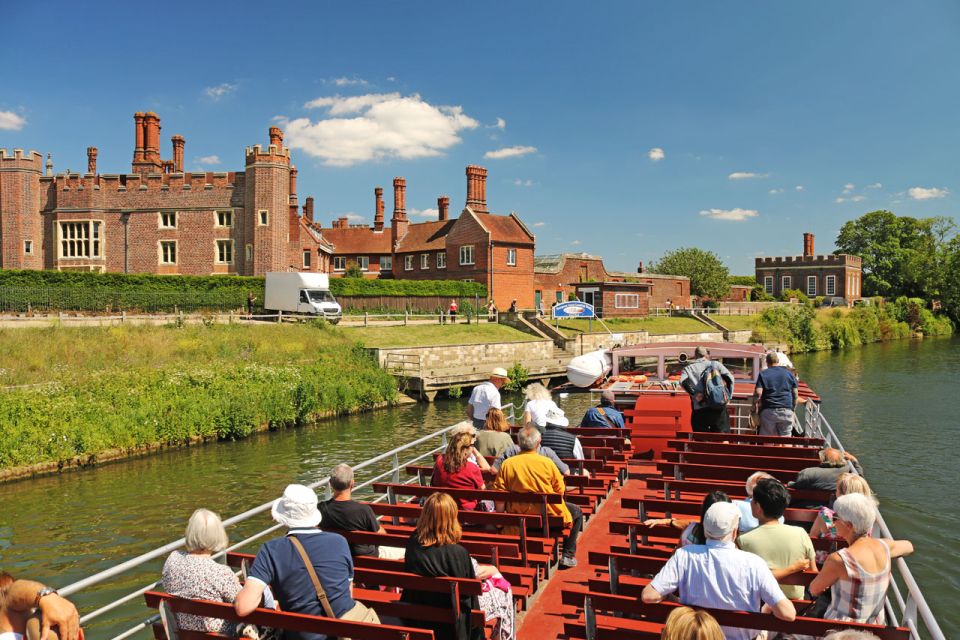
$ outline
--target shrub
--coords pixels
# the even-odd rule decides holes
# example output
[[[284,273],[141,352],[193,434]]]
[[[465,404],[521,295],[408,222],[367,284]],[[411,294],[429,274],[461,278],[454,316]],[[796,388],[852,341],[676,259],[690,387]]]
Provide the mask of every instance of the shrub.
[[[789,289],[783,291],[780,296],[780,301],[788,301],[793,298],[797,299],[800,304],[810,304],[810,299],[804,292],[798,289]]]
[[[514,392],[519,391],[526,385],[529,375],[528,371],[521,363],[517,362],[508,370],[509,381],[504,387],[507,391]]]

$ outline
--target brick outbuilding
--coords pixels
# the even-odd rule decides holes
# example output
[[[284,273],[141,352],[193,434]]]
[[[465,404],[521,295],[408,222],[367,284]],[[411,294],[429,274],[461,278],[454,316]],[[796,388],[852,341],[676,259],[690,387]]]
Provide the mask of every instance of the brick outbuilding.
[[[814,234],[804,233],[803,256],[770,257],[756,258],[755,262],[756,278],[768,294],[779,297],[786,290],[800,290],[811,298],[820,296],[843,298],[849,303],[861,298],[862,272],[862,259],[858,256],[846,254],[816,255],[814,249]]]

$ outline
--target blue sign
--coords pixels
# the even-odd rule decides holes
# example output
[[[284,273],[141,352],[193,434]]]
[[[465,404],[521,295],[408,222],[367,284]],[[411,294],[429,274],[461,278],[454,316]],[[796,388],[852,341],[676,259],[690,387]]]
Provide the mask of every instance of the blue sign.
[[[560,303],[554,306],[552,312],[553,318],[596,318],[593,305],[584,302],[576,301],[570,301],[568,302]]]

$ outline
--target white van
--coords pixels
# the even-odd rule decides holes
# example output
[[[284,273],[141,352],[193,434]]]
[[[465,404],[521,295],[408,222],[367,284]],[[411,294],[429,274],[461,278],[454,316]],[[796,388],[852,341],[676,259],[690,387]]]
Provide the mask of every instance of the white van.
[[[329,290],[329,278],[328,274],[289,272],[267,272],[265,285],[264,308],[268,314],[280,311],[289,313],[316,315],[324,318],[334,324],[338,323],[343,315],[341,307]]]

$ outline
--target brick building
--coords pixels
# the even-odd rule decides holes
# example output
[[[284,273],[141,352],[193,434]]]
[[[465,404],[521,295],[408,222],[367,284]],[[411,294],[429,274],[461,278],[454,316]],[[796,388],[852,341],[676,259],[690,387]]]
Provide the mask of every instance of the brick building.
[[[850,302],[861,298],[862,270],[862,261],[860,257],[846,254],[816,255],[814,249],[814,234],[804,233],[803,256],[771,257],[755,258],[756,279],[768,294],[779,297],[785,290],[798,289],[812,298],[818,296],[841,297]]]
[[[594,306],[598,318],[641,317],[649,315],[651,307],[651,291],[653,286],[649,283],[618,281],[605,281],[601,282],[585,282],[574,285],[577,298]]]
[[[246,148],[244,171],[189,173],[183,169],[185,138],[172,136],[172,160],[160,158],[160,118],[153,112],[135,114],[134,156],[129,174],[102,174],[97,172],[98,150],[89,146],[86,172],[53,174],[49,154],[45,167],[40,153],[0,149],[0,268],[44,269],[199,275],[220,274],[261,275],[269,271],[301,270],[327,271],[333,247],[297,213],[296,173],[279,127],[269,128],[270,145]]]

